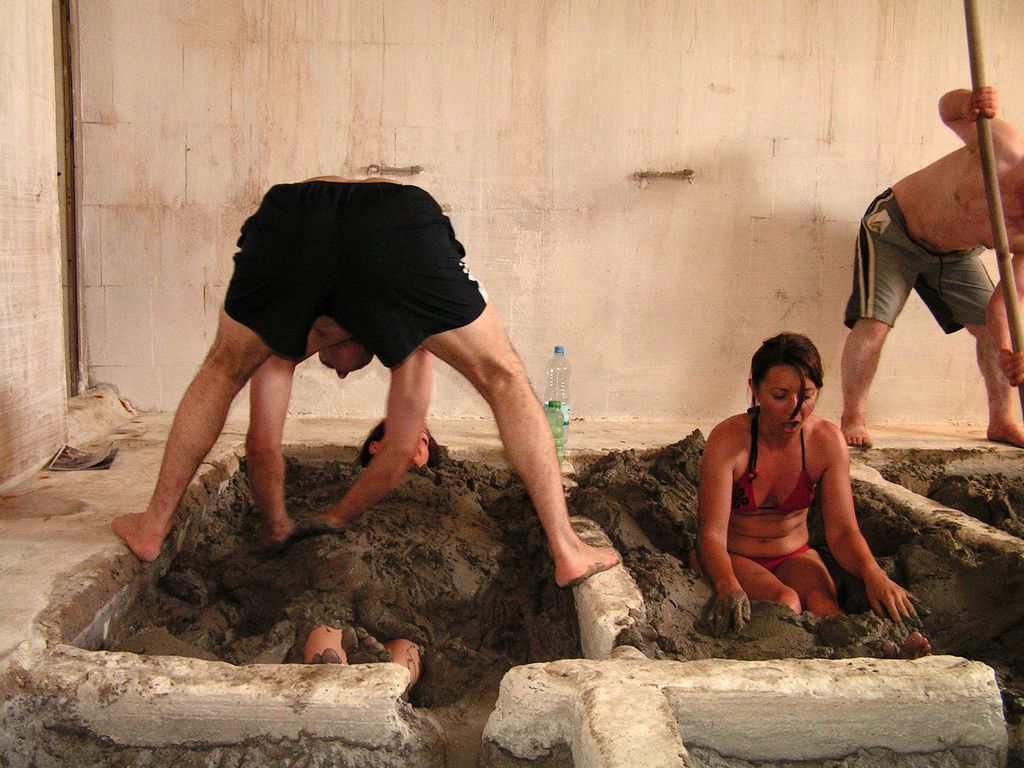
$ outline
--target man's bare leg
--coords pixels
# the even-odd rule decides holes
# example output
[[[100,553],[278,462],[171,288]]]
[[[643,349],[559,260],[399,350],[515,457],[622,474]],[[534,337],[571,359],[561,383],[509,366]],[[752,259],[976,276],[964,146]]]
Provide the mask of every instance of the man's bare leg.
[[[555,564],[555,581],[562,587],[582,578],[607,569],[620,562],[614,551],[590,546],[580,540],[569,522],[559,468],[549,427],[540,404],[529,383],[520,359],[511,346],[495,311],[489,305],[480,317],[467,326],[430,337],[424,344],[428,350],[466,376],[492,408],[510,464],[521,476],[543,526]]]
[[[987,431],[987,438],[993,441],[1007,443],[1024,448],[1024,427],[1017,417],[1015,403],[1018,399],[1015,390],[1009,386],[1002,372],[994,345],[987,327],[983,325],[968,325],[967,330],[975,337],[977,362],[985,383],[988,404],[989,420]]]
[[[871,447],[872,441],[866,426],[865,415],[867,395],[877,370],[882,348],[890,327],[883,322],[868,318],[862,318],[857,321],[846,339],[841,360],[841,372],[843,399],[843,410],[841,420],[841,429],[848,445],[855,447]]]
[[[287,541],[294,531],[294,524],[287,512],[284,494],[285,464],[281,448],[295,368],[294,362],[272,355],[255,371],[250,380],[250,406],[249,427],[246,438],[246,462],[248,479],[261,519],[258,541],[261,547],[274,547]]]
[[[232,400],[254,371],[269,356],[270,351],[254,333],[227,316],[222,309],[216,338],[203,364],[179,404],[166,445],[156,485],[145,512],[121,515],[112,521],[112,528],[141,560],[148,562],[157,559],[163,541],[171,526],[173,516],[189,482],[221,432]]]

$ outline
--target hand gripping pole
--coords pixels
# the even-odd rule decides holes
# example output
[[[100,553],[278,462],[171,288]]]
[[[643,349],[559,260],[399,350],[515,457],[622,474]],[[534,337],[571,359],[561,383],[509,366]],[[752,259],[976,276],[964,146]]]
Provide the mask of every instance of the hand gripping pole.
[[[1013,352],[1019,352],[1024,344],[1024,328],[1022,324],[1017,293],[1012,266],[1012,255],[1009,246],[999,187],[990,123],[988,118],[979,114],[976,121],[979,140],[979,146],[998,267]],[[964,0],[969,56],[973,91],[986,85],[976,4],[975,0]],[[1024,383],[1019,388],[1021,403],[1024,410]]]

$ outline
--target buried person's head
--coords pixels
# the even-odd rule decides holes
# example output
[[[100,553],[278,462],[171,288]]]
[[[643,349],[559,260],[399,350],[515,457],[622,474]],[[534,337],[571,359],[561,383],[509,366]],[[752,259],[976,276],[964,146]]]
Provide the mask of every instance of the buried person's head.
[[[443,455],[443,449],[436,441],[428,429],[424,427],[418,435],[415,450],[410,461],[410,466],[425,467],[435,468]],[[380,451],[385,437],[385,420],[381,420],[368,434],[361,447],[359,455],[359,464],[364,467],[368,466],[373,457]]]

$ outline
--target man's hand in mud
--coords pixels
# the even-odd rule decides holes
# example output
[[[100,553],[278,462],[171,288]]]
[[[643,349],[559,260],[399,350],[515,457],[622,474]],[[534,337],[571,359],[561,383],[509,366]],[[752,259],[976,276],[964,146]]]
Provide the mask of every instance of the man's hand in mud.
[[[722,636],[730,632],[738,633],[751,618],[751,606],[748,596],[741,590],[734,590],[717,594],[711,607],[710,616],[710,622],[713,633],[717,636]]]
[[[889,618],[899,623],[903,618],[917,620],[918,616],[912,601],[914,596],[894,582],[879,568],[868,573],[864,579],[865,587],[868,599],[873,611],[881,618]]]
[[[1008,349],[1000,349],[998,353],[1000,366],[1010,385],[1014,387],[1019,386],[1024,382],[1024,352],[1019,352],[1015,353]]]

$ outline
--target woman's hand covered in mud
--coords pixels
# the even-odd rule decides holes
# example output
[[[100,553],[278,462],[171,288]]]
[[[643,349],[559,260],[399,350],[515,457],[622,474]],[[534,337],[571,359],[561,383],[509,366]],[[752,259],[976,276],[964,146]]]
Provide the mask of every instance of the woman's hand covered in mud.
[[[894,621],[901,621],[905,618],[917,619],[917,613],[912,602],[913,597],[910,593],[891,580],[880,568],[867,573],[864,580],[867,596],[873,611],[882,618],[890,618]]]
[[[737,633],[743,628],[744,624],[750,621],[751,615],[751,606],[748,596],[740,589],[717,594],[712,605],[710,619],[711,627],[715,635],[720,636],[727,634],[730,630]]]

